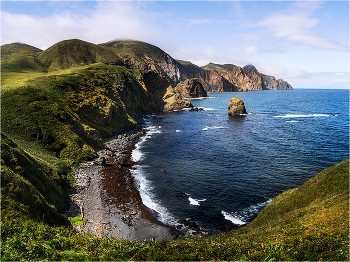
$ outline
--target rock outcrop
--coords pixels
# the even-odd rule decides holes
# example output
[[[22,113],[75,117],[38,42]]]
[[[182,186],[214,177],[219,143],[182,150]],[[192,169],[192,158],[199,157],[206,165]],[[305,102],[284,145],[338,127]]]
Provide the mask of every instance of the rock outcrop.
[[[228,115],[233,116],[240,116],[246,114],[247,114],[243,100],[232,97],[228,105]]]
[[[194,98],[207,97],[207,93],[200,82],[199,82],[198,78],[193,78],[180,82],[174,89],[174,91],[182,96],[182,98]]]
[[[163,111],[166,112],[183,109],[184,108],[193,108],[193,106],[189,101],[183,100],[181,94],[177,93],[170,85],[167,90],[167,91],[163,97],[164,105]]]

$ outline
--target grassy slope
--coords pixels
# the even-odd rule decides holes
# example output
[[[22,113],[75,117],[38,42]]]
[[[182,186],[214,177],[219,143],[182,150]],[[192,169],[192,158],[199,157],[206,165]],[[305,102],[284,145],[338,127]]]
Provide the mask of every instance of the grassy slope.
[[[161,49],[153,45],[140,41],[127,40],[124,40],[120,41],[112,41],[99,45],[111,48],[118,54],[124,57],[129,57],[134,59],[138,61],[143,64],[144,60],[145,54],[156,62],[160,62],[164,60],[163,54],[164,55],[165,53]]]
[[[2,131],[8,135],[27,150],[34,147],[41,148],[41,154],[77,162],[90,158],[92,154],[92,146],[98,145],[100,141],[99,137],[108,136],[136,123],[137,116],[148,109],[147,99],[143,99],[144,95],[142,87],[136,82],[133,72],[118,66],[110,66],[102,64],[95,64],[68,71],[23,80],[14,87],[10,86],[3,86],[1,91],[2,99],[1,107],[2,111]]]
[[[28,217],[36,221],[41,220],[53,224],[64,224],[68,222],[57,213],[62,210],[65,198],[63,190],[69,181],[68,173],[71,166],[85,160],[91,159],[94,151],[101,143],[101,138],[134,126],[138,122],[138,117],[141,113],[151,109],[142,87],[136,80],[137,70],[128,70],[121,66],[107,65],[100,63],[46,73],[42,72],[42,68],[37,66],[33,59],[41,51],[30,46],[19,44],[11,44],[1,47],[4,55],[1,61],[7,71],[2,71],[1,100],[2,147],[1,152],[2,168],[1,172],[2,200],[2,214],[9,213]]]
[[[120,57],[115,54],[111,49],[100,46],[77,39],[73,39],[71,40],[66,40],[59,42],[42,52],[37,56],[36,60],[44,69],[48,71],[52,71],[64,69],[73,67],[77,67],[100,62],[103,62],[107,64],[115,64],[122,65],[123,63]]]
[[[240,229],[215,235],[180,239],[175,241],[147,242],[130,242],[107,237],[101,238],[86,234],[79,234],[73,231],[61,227],[55,228],[20,217],[11,220],[12,214],[2,220],[2,247],[1,251],[3,260],[39,260],[43,259],[54,260],[252,260],[256,261],[267,260],[323,260],[327,261],[332,260],[344,261],[349,259],[348,229],[349,225],[348,215],[349,211],[349,161],[347,160],[320,173],[314,178],[308,181],[301,187],[287,191],[274,199],[259,215],[252,223],[245,227]]]
[[[216,70],[221,71],[219,70],[225,69],[231,71],[235,71],[240,70],[240,67],[230,64],[224,64],[222,65],[218,64],[210,63],[202,67],[201,68],[205,70]]]

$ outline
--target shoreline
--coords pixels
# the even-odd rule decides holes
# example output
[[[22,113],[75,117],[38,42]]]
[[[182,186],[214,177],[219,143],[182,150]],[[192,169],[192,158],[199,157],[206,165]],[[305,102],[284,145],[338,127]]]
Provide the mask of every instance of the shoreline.
[[[80,232],[90,233],[99,236],[111,236],[121,239],[136,241],[147,241],[153,239],[157,241],[164,240],[173,240],[179,237],[180,232],[170,226],[165,225],[158,220],[143,203],[139,193],[134,184],[134,179],[130,171],[136,163],[131,160],[131,156],[136,144],[141,136],[145,135],[146,131],[142,130],[138,132],[132,131],[117,135],[104,142],[104,149],[97,152],[98,157],[95,159],[86,163],[81,163],[75,171],[76,182],[76,186],[69,191],[70,199],[70,207],[66,214],[70,216],[84,217],[86,219],[81,226],[74,225],[73,228]]]

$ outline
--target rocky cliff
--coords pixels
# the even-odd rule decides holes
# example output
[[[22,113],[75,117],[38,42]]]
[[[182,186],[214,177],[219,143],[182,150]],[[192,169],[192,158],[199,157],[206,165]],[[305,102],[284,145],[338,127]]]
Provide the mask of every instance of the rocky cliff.
[[[227,64],[222,65],[211,63],[203,67],[199,67],[189,62],[179,60],[180,63],[190,72],[196,77],[197,77],[204,87],[210,92],[237,92],[246,91],[269,90],[275,90],[279,89],[290,90],[294,88],[291,85],[281,79],[276,80],[275,77],[262,74],[252,65],[247,65],[242,68],[238,66]]]
[[[168,54],[159,48],[153,45],[143,42],[139,41],[125,40],[119,41],[112,41],[99,45],[111,48],[118,56],[122,58],[126,67],[132,69],[136,69],[145,71],[152,70],[165,77],[174,88],[179,82],[180,82],[193,77],[190,72],[177,61]]]
[[[207,97],[207,93],[200,82],[199,82],[198,78],[193,78],[191,79],[190,79],[180,82],[174,89],[175,92],[181,95],[182,98],[194,98]]]

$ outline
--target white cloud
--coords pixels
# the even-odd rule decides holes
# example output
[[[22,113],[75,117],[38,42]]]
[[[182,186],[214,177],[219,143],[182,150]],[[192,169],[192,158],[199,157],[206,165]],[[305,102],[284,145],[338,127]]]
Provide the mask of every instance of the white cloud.
[[[94,43],[100,43],[109,41],[115,38],[128,38],[147,41],[158,38],[161,33],[160,27],[152,19],[158,19],[158,14],[143,11],[142,6],[145,4],[141,2],[98,2],[94,9],[84,14],[75,14],[68,11],[44,17],[31,16],[11,13],[2,10],[1,14],[2,44],[14,42],[21,42],[35,46],[44,49],[59,41],[67,39],[76,38]]]
[[[312,17],[313,12],[320,7],[320,3],[316,2],[297,2],[288,9],[275,13],[258,23],[257,25],[264,28],[270,32],[274,37],[283,39],[285,41],[308,46],[319,49],[339,51],[349,51],[349,47],[338,42],[318,34],[312,30],[319,22],[319,20]]]

